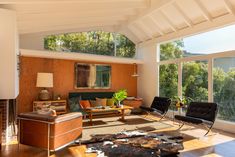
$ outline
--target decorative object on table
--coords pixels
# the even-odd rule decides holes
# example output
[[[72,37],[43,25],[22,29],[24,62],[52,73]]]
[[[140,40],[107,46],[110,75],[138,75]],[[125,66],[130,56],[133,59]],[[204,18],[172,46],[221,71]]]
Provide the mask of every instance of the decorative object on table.
[[[132,75],[132,77],[139,77],[139,74],[137,72],[137,64],[135,63],[134,62],[133,67],[134,71]]]
[[[54,110],[50,108],[45,108],[41,110],[37,110],[37,113],[42,115],[55,116],[57,115],[55,110]]]
[[[148,157],[163,156],[168,156],[175,157],[179,154],[179,150],[183,150],[184,149],[183,144],[183,137],[181,136],[173,136],[156,133],[148,133],[141,131],[135,130],[137,131],[126,131],[115,134],[100,134],[94,135],[93,134],[92,139],[85,141],[82,142],[82,144],[86,144],[88,149],[87,153],[88,152],[93,152],[102,153],[106,156],[112,156],[133,157],[137,156],[139,157],[143,157],[150,156]]]
[[[114,93],[113,98],[117,106],[117,107],[121,107],[121,101],[123,101],[126,97],[127,99],[127,91],[124,89],[122,89]]]
[[[51,73],[37,73],[37,80],[36,87],[44,88],[40,91],[39,96],[39,100],[49,100],[50,98],[50,94],[46,88],[52,88],[53,86],[53,74]]]
[[[176,107],[179,113],[180,116],[182,113],[182,108],[187,108],[188,104],[193,101],[193,99],[189,97],[181,96],[174,96],[172,103],[174,103],[174,104]]]
[[[53,100],[61,100],[61,95],[59,94],[55,94]]]

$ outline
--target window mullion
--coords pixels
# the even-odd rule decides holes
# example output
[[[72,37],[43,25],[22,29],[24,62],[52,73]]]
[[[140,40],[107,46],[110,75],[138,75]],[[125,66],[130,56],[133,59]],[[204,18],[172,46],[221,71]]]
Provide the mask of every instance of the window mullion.
[[[208,102],[213,102],[213,58],[210,58],[208,61]]]
[[[180,96],[181,98],[182,94],[182,62],[179,62],[178,65],[178,96]]]

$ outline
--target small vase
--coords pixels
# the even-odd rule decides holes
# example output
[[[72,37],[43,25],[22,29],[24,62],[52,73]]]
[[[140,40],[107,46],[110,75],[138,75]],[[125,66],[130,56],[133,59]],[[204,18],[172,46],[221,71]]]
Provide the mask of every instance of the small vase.
[[[182,115],[182,107],[178,107],[178,111],[179,115]]]
[[[118,101],[117,107],[120,108],[121,106],[121,101]]]

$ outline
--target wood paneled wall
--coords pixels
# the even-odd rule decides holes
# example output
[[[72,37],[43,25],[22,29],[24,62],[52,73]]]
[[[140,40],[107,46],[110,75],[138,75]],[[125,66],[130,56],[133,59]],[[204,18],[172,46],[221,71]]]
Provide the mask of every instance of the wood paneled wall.
[[[36,78],[38,72],[49,72],[54,74],[54,87],[48,90],[56,95],[60,94],[63,99],[67,99],[68,93],[73,91],[115,91],[119,89],[127,89],[128,95],[131,96],[137,96],[137,78],[131,76],[133,73],[133,65],[129,64],[117,64],[109,63],[112,67],[112,80],[110,89],[80,89],[78,90],[74,88],[74,64],[77,62],[84,63],[86,62],[78,61],[65,60],[53,59],[38,58],[28,57],[21,57],[21,63],[20,86],[20,93],[18,97],[18,113],[32,111],[32,102],[37,99],[39,93],[41,89],[36,87]]]

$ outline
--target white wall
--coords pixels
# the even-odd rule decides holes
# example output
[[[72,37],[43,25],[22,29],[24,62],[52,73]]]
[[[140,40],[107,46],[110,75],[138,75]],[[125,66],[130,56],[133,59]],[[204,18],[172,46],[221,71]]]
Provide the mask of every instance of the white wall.
[[[138,77],[137,92],[138,97],[139,97],[143,98],[145,107],[146,106],[150,106],[154,97],[157,93],[157,67],[156,63],[157,55],[156,53],[157,49],[157,44],[146,44],[148,45],[143,45],[140,47],[138,47],[137,56],[138,59],[142,59],[144,63],[142,65],[138,65],[138,73],[140,76]]]
[[[19,51],[18,48],[18,37],[16,21],[16,15],[14,11],[3,9],[0,8],[0,22],[1,20],[0,29],[0,71],[1,75],[0,80],[0,99],[14,99],[18,96],[19,90],[19,72],[17,68],[17,63],[18,56],[17,56]]]
[[[23,49],[41,50],[44,50],[44,37],[45,35],[38,33],[34,33],[36,34],[28,34],[20,35],[20,48]]]

